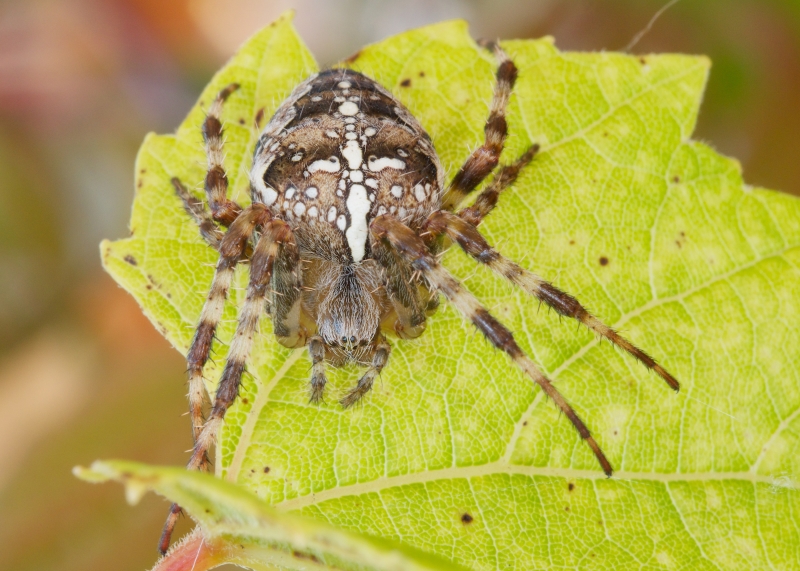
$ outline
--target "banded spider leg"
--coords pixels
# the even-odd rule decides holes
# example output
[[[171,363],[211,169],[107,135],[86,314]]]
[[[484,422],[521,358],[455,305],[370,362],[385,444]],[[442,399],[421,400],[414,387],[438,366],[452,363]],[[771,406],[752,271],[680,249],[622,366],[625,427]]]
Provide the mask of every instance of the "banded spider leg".
[[[521,349],[510,331],[504,326],[467,290],[444,268],[431,253],[422,239],[400,221],[388,214],[374,219],[369,230],[374,241],[383,241],[404,257],[413,268],[421,272],[432,288],[441,291],[466,319],[471,321],[497,349],[506,353],[525,374],[541,387],[547,396],[551,398],[572,423],[581,437],[591,448],[606,475],[610,476],[613,470],[610,463],[584,423],[571,406],[540,370]]]

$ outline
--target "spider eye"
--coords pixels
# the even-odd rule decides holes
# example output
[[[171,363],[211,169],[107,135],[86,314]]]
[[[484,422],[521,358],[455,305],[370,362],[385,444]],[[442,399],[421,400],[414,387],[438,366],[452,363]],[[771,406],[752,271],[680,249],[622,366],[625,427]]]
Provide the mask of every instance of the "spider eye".
[[[356,337],[355,336],[351,336],[350,340],[351,344],[355,344],[356,340]]]
[[[346,344],[347,342],[347,338],[348,337],[344,336],[341,338],[342,344]]]

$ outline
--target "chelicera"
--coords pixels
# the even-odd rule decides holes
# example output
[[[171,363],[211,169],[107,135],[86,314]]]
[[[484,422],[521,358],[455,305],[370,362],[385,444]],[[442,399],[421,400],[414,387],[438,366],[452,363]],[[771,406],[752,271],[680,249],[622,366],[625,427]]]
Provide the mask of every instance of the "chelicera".
[[[310,400],[315,403],[323,397],[326,381],[325,367],[355,362],[367,369],[340,402],[346,408],[361,400],[389,360],[391,348],[386,336],[407,340],[423,334],[427,317],[436,310],[440,292],[554,401],[591,448],[605,473],[610,476],[613,468],[579,416],[495,317],[440,264],[437,257],[452,240],[473,257],[561,314],[576,319],[633,356],[677,390],[678,381],[650,357],[589,313],[575,298],[496,252],[476,228],[496,205],[500,196],[539,150],[535,144],[514,162],[501,168],[469,208],[457,208],[497,167],[507,134],[506,110],[517,75],[516,66],[497,45],[492,46],[499,65],[483,144],[473,151],[449,183],[428,134],[410,112],[387,90],[368,77],[348,69],[331,69],[312,76],[297,86],[266,125],[256,145],[250,176],[251,204],[244,208],[227,198],[228,183],[223,164],[223,133],[220,110],[238,86],[230,85],[217,95],[202,126],[208,161],[205,189],[209,209],[176,179],[171,182],[206,241],[220,252],[215,274],[188,355],[190,406],[195,444],[188,468],[199,469],[208,466],[208,455],[226,412],[236,397],[260,317],[267,307],[278,343],[290,348],[307,348],[311,361]],[[249,284],[209,416],[203,417],[204,392],[203,371],[237,263],[249,260]],[[160,546],[164,552],[180,508],[173,505]]]

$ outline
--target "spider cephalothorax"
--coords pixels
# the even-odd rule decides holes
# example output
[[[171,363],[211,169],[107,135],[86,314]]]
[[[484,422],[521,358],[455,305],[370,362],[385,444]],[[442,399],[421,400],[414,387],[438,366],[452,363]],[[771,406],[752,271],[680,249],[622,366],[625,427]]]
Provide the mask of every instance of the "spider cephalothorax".
[[[575,411],[518,345],[511,333],[437,261],[445,240],[457,243],[467,253],[561,314],[576,319],[635,357],[677,390],[678,382],[654,360],[594,317],[573,297],[494,251],[476,228],[496,205],[500,194],[539,151],[536,144],[510,165],[503,167],[470,207],[457,211],[458,204],[496,168],[507,134],[505,112],[518,70],[498,45],[493,47],[499,65],[483,145],[474,150],[448,185],[429,135],[407,109],[384,88],[362,74],[346,69],[328,70],[312,76],[297,86],[265,127],[256,146],[250,177],[251,205],[243,208],[227,198],[227,180],[223,164],[221,108],[238,86],[225,87],[211,106],[202,129],[209,163],[205,186],[210,212],[176,178],[172,181],[188,213],[196,220],[205,239],[220,252],[219,263],[187,358],[195,445],[188,467],[202,468],[226,411],[235,400],[259,318],[267,306],[278,342],[293,349],[307,346],[312,363],[310,397],[316,403],[324,393],[326,363],[334,367],[353,361],[367,366],[366,372],[340,401],[346,408],[364,397],[392,351],[385,335],[406,339],[422,335],[427,315],[436,310],[439,291],[556,403],[590,446],[607,475],[613,468]],[[237,262],[249,258],[249,283],[211,411],[205,422],[202,411],[204,399],[203,370]],[[180,508],[174,505],[159,546],[164,552]]]

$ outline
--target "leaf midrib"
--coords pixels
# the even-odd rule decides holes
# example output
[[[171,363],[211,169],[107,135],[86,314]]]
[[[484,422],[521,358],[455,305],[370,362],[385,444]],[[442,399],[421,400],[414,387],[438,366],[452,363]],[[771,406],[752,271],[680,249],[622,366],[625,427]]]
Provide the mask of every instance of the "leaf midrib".
[[[560,478],[571,481],[578,480],[609,480],[630,482],[639,481],[661,482],[666,484],[681,482],[736,481],[750,482],[756,484],[777,485],[774,476],[760,475],[749,471],[741,472],[707,472],[685,473],[641,472],[617,471],[612,478],[608,478],[599,470],[589,470],[513,465],[500,461],[491,463],[473,466],[459,466],[379,478],[365,482],[336,487],[276,503],[274,507],[284,510],[297,510],[334,499],[379,492],[404,486],[454,479],[467,479],[497,475],[521,475],[531,477],[541,477]],[[788,481],[779,486],[787,489],[800,490],[800,482]]]

